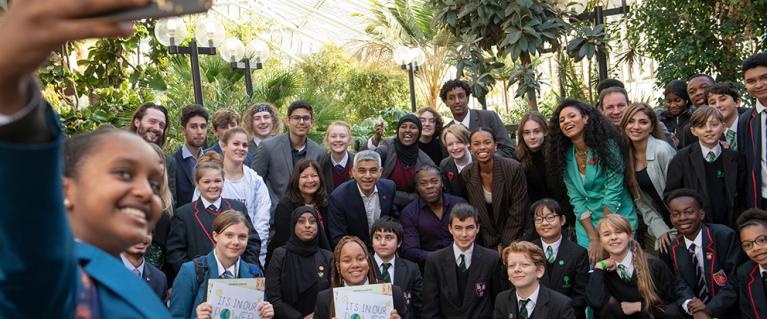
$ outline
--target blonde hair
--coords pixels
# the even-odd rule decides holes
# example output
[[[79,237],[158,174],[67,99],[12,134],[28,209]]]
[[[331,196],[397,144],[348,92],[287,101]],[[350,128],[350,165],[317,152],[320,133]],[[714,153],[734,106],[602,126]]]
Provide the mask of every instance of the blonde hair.
[[[459,124],[455,124],[449,126],[444,129],[441,135],[441,140],[446,147],[446,137],[448,133],[452,134],[462,143],[468,145],[470,144],[470,133],[463,125]]]
[[[662,301],[658,294],[652,275],[647,257],[637,241],[631,238],[629,246],[633,255],[632,261],[637,275],[637,286],[639,293],[642,297],[644,304],[643,311],[649,313],[662,305]],[[630,239],[632,235],[631,225],[628,220],[622,216],[617,214],[609,214],[601,219],[597,226],[597,232],[601,238],[601,229],[607,227],[611,229],[615,232],[627,233]]]
[[[198,182],[202,177],[203,171],[208,170],[219,170],[223,178],[224,176],[223,159],[222,155],[216,152],[211,151],[204,154],[197,160],[197,164],[195,166],[195,182]]]
[[[152,143],[148,143],[155,151],[158,155],[163,165],[162,176],[163,174],[162,182],[159,193],[159,198],[160,196],[162,206],[161,208],[163,212],[168,214],[171,218],[173,215],[173,199],[172,195],[170,191],[167,173],[167,167],[166,158],[164,153],[160,146],[156,144]]]
[[[345,129],[348,135],[350,142],[352,138],[351,127],[347,122],[341,121],[333,121],[328,127],[325,134],[323,141],[327,146],[329,144],[328,141],[330,133],[331,128],[335,126],[341,127]],[[329,147],[328,150],[329,152]]]

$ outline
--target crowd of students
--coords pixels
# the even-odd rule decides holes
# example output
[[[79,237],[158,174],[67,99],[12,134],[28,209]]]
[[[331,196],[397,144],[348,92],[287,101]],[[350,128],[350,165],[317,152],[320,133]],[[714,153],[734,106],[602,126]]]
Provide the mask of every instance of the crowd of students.
[[[431,108],[401,117],[394,137],[384,138],[381,125],[357,153],[350,151],[352,134],[348,123],[332,122],[321,145],[306,137],[314,123],[312,106],[300,100],[290,104],[283,119],[274,106],[262,102],[249,107],[242,117],[227,108],[210,115],[200,104],[183,107],[179,121],[184,143],[172,156],[161,152],[171,120],[165,107],[147,102],[136,111],[127,130],[108,127],[66,138],[55,113],[44,100],[31,74],[57,43],[85,37],[126,35],[130,30],[111,22],[76,19],[103,10],[138,5],[143,1],[93,0],[93,5],[82,9],[71,0],[54,0],[60,7],[41,1],[17,2],[0,22],[0,37],[30,35],[0,48],[0,188],[1,212],[0,316],[100,318],[213,318],[206,291],[208,279],[265,277],[265,300],[256,308],[261,318],[334,318],[333,288],[391,282],[394,309],[388,318],[763,318],[767,313],[767,117],[767,53],[757,53],[742,61],[743,82],[756,107],[741,108],[742,96],[732,83],[717,83],[707,74],[670,82],[665,89],[666,108],[656,111],[646,103],[631,103],[620,81],[603,81],[596,107],[569,98],[561,101],[548,121],[539,113],[527,113],[517,127],[515,146],[496,112],[468,108],[472,88],[460,79],[445,82],[439,95],[452,113],[449,123]],[[53,32],[41,34],[29,27],[42,17],[51,22],[41,28]],[[212,147],[205,146],[209,122],[218,140]],[[23,51],[26,59],[9,61]]]

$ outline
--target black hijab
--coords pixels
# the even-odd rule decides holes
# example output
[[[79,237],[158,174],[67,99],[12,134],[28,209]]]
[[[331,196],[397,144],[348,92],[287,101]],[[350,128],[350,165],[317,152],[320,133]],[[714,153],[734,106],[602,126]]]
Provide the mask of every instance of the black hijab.
[[[290,237],[288,241],[283,247],[287,250],[283,263],[281,279],[284,295],[283,295],[288,303],[293,304],[300,302],[301,296],[308,291],[313,288],[318,291],[317,287],[320,280],[318,276],[318,268],[316,254],[320,254],[320,242],[324,240],[326,243],[325,232],[320,224],[317,211],[312,206],[301,206],[293,210],[291,217]],[[295,227],[300,217],[306,213],[310,213],[317,221],[317,234],[313,239],[306,241],[300,240],[295,233]],[[328,269],[329,265],[324,266]]]
[[[419,154],[418,141],[420,137],[422,128],[420,120],[414,114],[407,114],[399,119],[397,127],[397,136],[394,141],[395,149],[399,160],[406,166],[412,166],[416,164]],[[415,142],[411,146],[406,146],[401,143],[399,139],[399,128],[406,122],[411,122],[415,124],[418,129],[418,134],[415,138]]]

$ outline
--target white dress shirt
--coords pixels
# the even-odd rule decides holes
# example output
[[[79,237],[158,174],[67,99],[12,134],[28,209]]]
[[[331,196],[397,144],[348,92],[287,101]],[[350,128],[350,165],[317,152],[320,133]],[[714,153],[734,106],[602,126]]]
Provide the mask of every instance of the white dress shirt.
[[[702,154],[704,161],[708,162],[708,160],[707,156],[709,152],[714,152],[715,156],[716,156],[715,160],[718,159],[722,152],[722,148],[720,144],[718,143],[716,144],[714,148],[709,148],[703,145],[703,143],[699,141],[699,144],[701,148]]]
[[[139,271],[139,276],[143,278],[145,266],[145,260],[142,260],[142,263],[138,266],[137,267],[132,264],[128,259],[121,254],[120,255],[121,259],[124,265],[128,270],[132,272],[136,269]]]
[[[456,265],[460,265],[460,256],[462,253],[465,257],[464,258],[466,269],[469,269],[471,263],[474,246],[474,244],[473,244],[465,251],[461,251],[459,247],[454,243],[452,244],[455,259]]]
[[[687,251],[689,251],[690,246],[694,243],[696,247],[695,248],[695,254],[700,266],[702,267],[704,261],[703,257],[702,242],[702,229],[700,229],[694,240],[691,241],[685,237],[683,237]],[[688,304],[692,299],[688,299],[683,302],[682,307],[685,312],[689,314],[688,309]],[[704,273],[703,269],[701,269],[701,273]]]
[[[542,238],[541,240],[544,254],[544,256],[549,246],[551,246],[553,251],[553,256],[557,256],[559,247],[560,247],[562,240],[562,236],[560,233],[560,236],[558,240],[551,244],[546,243]],[[556,217],[559,218],[559,216]]]
[[[389,277],[392,284],[394,281],[395,270],[394,272],[395,265],[396,255],[389,261],[387,262],[391,264],[388,269]],[[378,267],[379,271],[383,271],[383,264],[384,262],[377,253],[375,254],[374,255],[374,259]]]
[[[238,257],[237,261],[231,266],[227,268],[224,268],[223,264],[222,264],[217,256],[217,255],[214,251],[214,257],[216,261],[217,265],[218,273],[218,277],[221,278],[226,270],[233,274],[234,278],[239,278],[239,268],[240,258]]]
[[[517,304],[520,305],[522,300],[527,299],[529,299],[529,301],[526,305],[527,313],[529,318],[532,315],[536,304],[537,304],[537,300],[539,293],[540,288],[540,284],[539,283],[537,287],[534,291],[528,298],[521,298],[517,293],[516,296],[517,300]]]
[[[761,149],[760,147],[761,152],[760,156],[761,160],[761,194],[762,198],[767,198],[767,159],[765,153],[766,148],[767,150],[767,138],[765,138],[764,133],[767,129],[767,125],[765,125],[765,121],[767,117],[767,110],[763,104],[757,99],[755,108],[757,113],[760,117],[760,127],[762,128],[760,133],[761,135]]]
[[[358,185],[357,186],[365,208],[368,224],[369,232],[372,228],[373,223],[380,217],[381,210],[380,205],[380,201],[378,195],[378,190],[376,185],[373,191],[369,196],[365,195]]]

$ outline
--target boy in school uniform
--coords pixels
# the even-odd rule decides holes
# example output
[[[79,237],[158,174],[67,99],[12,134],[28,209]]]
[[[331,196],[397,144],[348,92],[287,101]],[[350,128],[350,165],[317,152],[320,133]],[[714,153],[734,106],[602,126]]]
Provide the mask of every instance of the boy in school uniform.
[[[373,257],[375,264],[376,274],[380,282],[392,283],[400,288],[402,291],[405,303],[408,309],[406,318],[420,318],[422,311],[422,299],[423,279],[418,265],[403,258],[400,258],[396,253],[401,245],[404,231],[400,223],[388,216],[384,216],[374,222],[371,231],[371,235],[373,246],[375,252]]]
[[[160,299],[164,304],[167,300],[167,279],[165,274],[146,260],[144,256],[148,247],[152,241],[152,230],[150,230],[144,242],[132,246],[122,253],[120,257],[125,267],[133,273],[144,280]]]
[[[739,291],[739,307],[743,319],[762,319],[767,318],[767,211],[752,208],[745,211],[740,215],[737,221],[740,242],[749,260],[738,267],[736,280]]]
[[[423,296],[424,304],[422,318],[469,319],[492,318],[495,298],[500,291],[504,290],[506,281],[498,253],[494,250],[475,245],[475,240],[479,231],[478,214],[472,206],[463,203],[455,206],[451,212],[449,229],[454,241],[453,245],[434,252],[428,256],[425,267]]]
[[[720,144],[719,139],[725,129],[723,115],[716,109],[708,106],[704,106],[697,109],[691,117],[691,132],[700,140],[683,148],[676,155],[669,164],[665,194],[681,188],[689,188],[699,193],[704,199],[702,208],[706,213],[704,219],[706,223],[733,225],[736,213],[736,198],[740,187],[737,182],[742,178],[737,152],[726,148]]]
[[[676,289],[677,300],[687,314],[697,318],[740,318],[736,307],[737,291],[733,277],[736,268],[744,259],[737,236],[734,230],[724,225],[703,223],[705,212],[702,206],[703,200],[698,193],[690,189],[679,189],[670,193],[665,200],[669,208],[671,223],[680,232],[672,246],[672,258],[674,265],[674,270],[677,274]]]
[[[513,288],[499,293],[496,299],[493,319],[519,318],[524,319],[548,319],[552,318],[565,319],[576,319],[573,308],[571,298],[545,286],[540,281],[545,272],[545,266],[547,259],[539,246],[526,241],[520,241],[511,243],[503,252],[503,258],[506,265],[508,276]]]
[[[585,297],[585,292],[588,281],[589,264],[587,250],[563,237],[562,228],[566,222],[565,214],[558,203],[552,199],[544,198],[532,204],[530,209],[532,213],[536,231],[540,238],[533,241],[534,244],[541,248],[545,256],[545,272],[539,280],[542,285],[570,297],[576,318],[585,319],[587,303]]]

